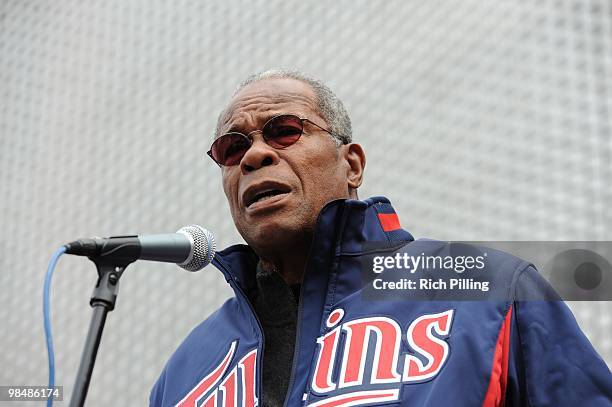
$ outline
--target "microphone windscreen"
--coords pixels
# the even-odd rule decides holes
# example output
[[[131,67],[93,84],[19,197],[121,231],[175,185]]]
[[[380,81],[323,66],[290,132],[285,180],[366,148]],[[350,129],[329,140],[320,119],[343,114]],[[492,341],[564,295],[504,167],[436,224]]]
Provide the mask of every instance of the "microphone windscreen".
[[[192,243],[192,250],[189,257],[182,263],[178,265],[187,271],[199,271],[211,262],[214,257],[216,249],[216,244],[214,236],[210,231],[198,225],[189,225],[178,230],[177,233],[182,233],[190,239]]]

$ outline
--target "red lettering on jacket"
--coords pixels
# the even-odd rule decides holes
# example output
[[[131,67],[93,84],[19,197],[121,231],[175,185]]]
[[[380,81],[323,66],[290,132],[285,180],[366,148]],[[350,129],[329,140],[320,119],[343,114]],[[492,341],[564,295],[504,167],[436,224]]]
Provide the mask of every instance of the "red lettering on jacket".
[[[404,382],[414,382],[429,379],[437,375],[447,358],[449,353],[449,344],[444,340],[439,338],[445,338],[449,336],[452,320],[453,310],[449,310],[441,313],[421,316],[412,322],[407,332],[407,340],[412,350],[424,357],[428,362],[424,364],[420,359],[413,355],[406,355],[402,380]],[[440,337],[436,337],[432,334],[434,332]]]
[[[230,348],[220,363],[185,396],[176,406],[179,407],[194,407],[199,405],[200,400],[204,399],[202,407],[254,407],[258,405],[258,400],[256,394],[256,371],[257,349],[253,349],[240,359],[237,364],[230,370],[229,366],[236,350],[237,342],[233,341]],[[239,394],[242,394],[241,400],[237,399]],[[226,376],[225,373],[229,370],[230,371]]]
[[[373,398],[380,397],[386,391],[385,396],[397,400],[400,383],[412,383],[428,380],[438,375],[449,355],[449,345],[445,339],[449,336],[453,317],[453,310],[420,316],[411,323],[406,332],[406,339],[412,353],[405,354],[402,372],[398,372],[402,334],[399,324],[393,319],[381,316],[361,318],[340,323],[345,311],[339,308],[330,313],[325,325],[332,330],[317,338],[318,352],[310,388],[316,395],[330,395],[330,397],[316,402],[315,406],[349,405],[359,405],[372,402]],[[381,384],[395,384],[380,390],[358,390],[359,387]],[[372,360],[371,373],[366,377],[366,360]],[[341,333],[344,333],[344,345],[340,350]],[[339,377],[334,381],[333,376],[337,369]],[[340,390],[353,388],[352,393]],[[375,341],[375,346],[370,346],[371,341]],[[332,393],[343,393],[338,396]],[[393,393],[387,392],[396,389]]]

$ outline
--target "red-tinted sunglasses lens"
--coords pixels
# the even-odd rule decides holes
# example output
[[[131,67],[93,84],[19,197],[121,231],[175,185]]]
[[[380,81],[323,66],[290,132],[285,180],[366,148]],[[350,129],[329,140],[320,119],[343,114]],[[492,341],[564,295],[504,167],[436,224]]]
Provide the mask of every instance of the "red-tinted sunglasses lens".
[[[212,144],[210,152],[213,159],[218,163],[225,166],[237,165],[251,145],[251,141],[244,135],[240,133],[228,133],[221,136]]]
[[[292,115],[283,115],[272,118],[267,122],[262,130],[264,138],[271,147],[282,149],[296,143],[301,136],[303,131],[303,122],[298,116]]]

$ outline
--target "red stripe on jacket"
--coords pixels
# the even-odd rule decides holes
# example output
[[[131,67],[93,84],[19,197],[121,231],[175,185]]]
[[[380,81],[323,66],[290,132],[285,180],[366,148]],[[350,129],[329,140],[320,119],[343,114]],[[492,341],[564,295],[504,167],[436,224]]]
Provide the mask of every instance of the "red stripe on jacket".
[[[512,311],[512,306],[510,306],[499,332],[498,339],[495,348],[495,353],[493,359],[493,363],[489,385],[482,407],[503,407],[505,403],[507,381],[508,363],[510,343],[510,330]]]

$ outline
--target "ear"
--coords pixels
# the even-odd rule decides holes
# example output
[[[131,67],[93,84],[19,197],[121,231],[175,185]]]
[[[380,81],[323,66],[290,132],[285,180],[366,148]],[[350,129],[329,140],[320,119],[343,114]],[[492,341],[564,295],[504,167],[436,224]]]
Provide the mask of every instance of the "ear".
[[[343,146],[345,159],[348,165],[347,170],[347,179],[349,191],[358,189],[357,188],[362,184],[364,171],[366,160],[364,151],[360,144],[352,143]]]

